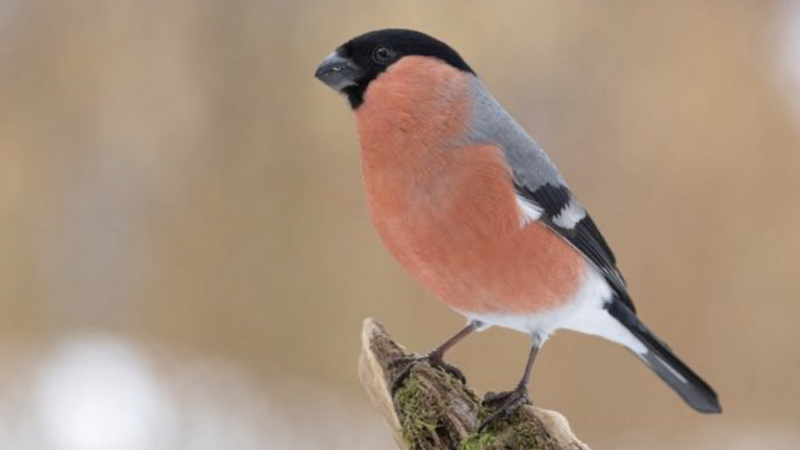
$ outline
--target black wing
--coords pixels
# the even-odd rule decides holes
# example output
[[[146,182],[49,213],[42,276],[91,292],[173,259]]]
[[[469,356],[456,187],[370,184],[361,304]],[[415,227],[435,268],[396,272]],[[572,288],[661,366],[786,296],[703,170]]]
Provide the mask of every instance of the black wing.
[[[631,311],[635,312],[635,308],[627,291],[626,283],[621,273],[616,266],[616,258],[592,219],[565,185],[546,184],[532,191],[528,187],[514,183],[518,195],[542,209],[541,220],[550,228],[570,243],[597,267],[620,299]]]

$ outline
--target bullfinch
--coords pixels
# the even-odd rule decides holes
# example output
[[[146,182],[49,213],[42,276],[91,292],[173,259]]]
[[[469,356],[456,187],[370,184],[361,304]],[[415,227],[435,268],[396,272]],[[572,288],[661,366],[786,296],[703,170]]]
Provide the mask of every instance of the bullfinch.
[[[487,423],[529,401],[527,384],[538,350],[552,333],[561,328],[602,337],[626,347],[693,408],[702,413],[721,413],[721,408],[715,391],[684,363],[639,319],[611,249],[580,201],[574,195],[547,154],[493,97],[482,80],[454,49],[433,37],[412,30],[386,29],[360,35],[338,47],[318,68],[314,76],[346,97],[355,115],[361,149],[361,161],[368,207],[377,232],[393,256],[427,291],[467,318],[467,326],[442,345],[416,360],[454,371],[443,359],[445,352],[470,333],[496,325],[529,334],[532,343],[524,373],[516,389],[488,396],[483,403],[496,407]]]

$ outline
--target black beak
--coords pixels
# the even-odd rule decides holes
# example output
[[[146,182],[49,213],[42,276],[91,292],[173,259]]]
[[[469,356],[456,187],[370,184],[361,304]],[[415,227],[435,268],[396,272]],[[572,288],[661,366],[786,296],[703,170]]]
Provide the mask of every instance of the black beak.
[[[336,91],[340,91],[346,87],[356,85],[356,78],[361,74],[361,68],[349,59],[341,56],[334,52],[323,60],[315,73],[315,77]]]

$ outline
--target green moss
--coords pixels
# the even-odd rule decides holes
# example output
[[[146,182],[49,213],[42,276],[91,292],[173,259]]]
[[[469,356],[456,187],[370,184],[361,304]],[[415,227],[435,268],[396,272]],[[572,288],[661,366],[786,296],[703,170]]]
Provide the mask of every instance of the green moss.
[[[494,445],[495,441],[495,437],[493,433],[487,431],[479,434],[474,433],[467,437],[459,446],[459,450],[484,450],[496,448]]]
[[[403,438],[408,445],[410,450],[435,450],[439,441],[438,432],[442,426],[439,411],[435,408],[430,408],[433,400],[422,386],[418,376],[413,371],[397,393],[395,399],[402,425]]]
[[[496,421],[481,433],[473,433],[463,439],[451,424],[443,408],[424,385],[421,377],[415,368],[395,395],[395,403],[402,427],[402,434],[409,450],[440,450],[444,449],[473,450],[511,450],[515,449],[538,450],[550,450],[559,448],[537,421],[530,420],[529,416],[522,410]],[[433,377],[432,382],[463,392],[470,405],[482,421],[492,412],[481,406],[481,402],[471,390],[467,389],[457,380],[449,375],[437,370],[426,370],[424,377]]]
[[[521,408],[512,415],[498,419],[476,438],[478,443],[485,443],[481,446],[474,446],[468,450],[502,450],[515,449],[548,450],[561,448],[557,444],[540,425],[538,421],[531,420]],[[488,416],[489,411],[483,409],[481,418]],[[490,436],[489,440],[483,436]]]

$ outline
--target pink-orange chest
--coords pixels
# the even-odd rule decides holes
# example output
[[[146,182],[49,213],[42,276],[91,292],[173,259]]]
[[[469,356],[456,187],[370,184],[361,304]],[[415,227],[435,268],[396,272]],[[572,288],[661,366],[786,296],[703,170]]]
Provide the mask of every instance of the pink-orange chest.
[[[459,258],[483,252],[518,231],[520,220],[509,175],[498,149],[487,146],[419,150],[404,148],[403,158],[386,158],[368,150],[367,144],[362,154],[362,163],[367,199],[371,214],[379,233],[395,255],[403,261],[414,260],[419,263],[453,261]]]
[[[356,115],[362,149],[362,166],[369,209],[377,230],[388,249],[421,284],[450,306],[464,312],[527,313],[556,305],[573,291],[583,266],[575,251],[542,225],[534,224],[523,227],[509,168],[499,148],[489,145],[458,145],[459,139],[466,131],[471,107],[467,80],[448,72],[447,68],[419,60],[384,75],[373,83]],[[419,86],[418,78],[427,77],[428,87],[439,93],[432,96]]]

